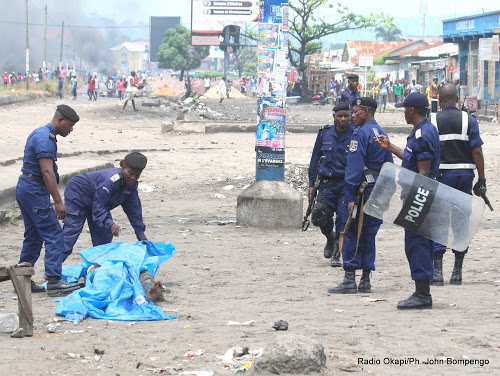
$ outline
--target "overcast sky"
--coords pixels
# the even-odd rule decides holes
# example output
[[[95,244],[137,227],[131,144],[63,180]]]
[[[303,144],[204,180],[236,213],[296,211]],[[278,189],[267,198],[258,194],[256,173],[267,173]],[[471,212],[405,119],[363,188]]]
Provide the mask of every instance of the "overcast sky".
[[[43,9],[44,5],[48,3],[49,14],[60,8],[63,3],[63,9],[67,10],[65,23],[77,24],[80,15],[98,15],[115,20],[120,23],[124,21],[136,22],[140,21],[147,22],[150,16],[180,16],[183,24],[189,25],[191,14],[191,0],[72,0],[29,0],[30,10]],[[496,0],[483,0],[479,1],[463,0],[436,1],[428,0],[400,1],[388,0],[384,1],[362,0],[340,2],[348,6],[350,10],[360,12],[364,14],[384,12],[396,18],[403,18],[420,15],[421,2],[426,3],[428,19],[432,22],[438,22],[443,19],[488,12],[500,9],[500,2]],[[14,0],[0,0],[0,4],[5,3],[0,9],[9,9],[8,4]],[[325,14],[335,17],[335,11],[328,10]],[[52,19],[56,23],[60,22],[59,16]],[[4,13],[0,19],[8,14]]]

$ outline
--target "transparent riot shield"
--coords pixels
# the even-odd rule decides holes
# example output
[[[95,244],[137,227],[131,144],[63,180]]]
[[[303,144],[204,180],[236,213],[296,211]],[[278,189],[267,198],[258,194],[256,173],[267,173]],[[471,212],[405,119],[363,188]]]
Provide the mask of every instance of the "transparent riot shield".
[[[364,204],[364,213],[400,226],[457,251],[464,251],[469,245],[473,236],[479,227],[485,207],[484,201],[477,197],[472,196],[391,163],[385,163],[382,169],[368,201]]]

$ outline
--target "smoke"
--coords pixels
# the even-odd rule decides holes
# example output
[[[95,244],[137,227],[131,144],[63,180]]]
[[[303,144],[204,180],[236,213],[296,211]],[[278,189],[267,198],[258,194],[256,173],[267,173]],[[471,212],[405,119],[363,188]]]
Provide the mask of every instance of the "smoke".
[[[83,4],[89,3],[73,0],[62,1],[56,0],[28,0],[29,35],[29,68],[30,72],[36,71],[43,66],[44,54],[44,39],[45,3],[48,9],[46,48],[46,65],[49,70],[54,70],[59,66],[61,50],[62,22],[64,20],[64,36],[62,46],[62,66],[72,67],[75,63],[76,69],[89,73],[97,72],[103,75],[112,75],[115,71],[113,59],[109,49],[121,43],[131,40],[129,31],[136,29],[122,29],[113,19],[96,14],[96,9],[83,8]],[[24,74],[26,70],[26,47],[25,2],[17,0],[0,6],[5,10],[0,18],[0,35],[2,35],[2,52],[0,56],[0,72],[20,72]],[[140,29],[143,35],[148,36],[147,29]],[[8,0],[0,0],[2,4]]]

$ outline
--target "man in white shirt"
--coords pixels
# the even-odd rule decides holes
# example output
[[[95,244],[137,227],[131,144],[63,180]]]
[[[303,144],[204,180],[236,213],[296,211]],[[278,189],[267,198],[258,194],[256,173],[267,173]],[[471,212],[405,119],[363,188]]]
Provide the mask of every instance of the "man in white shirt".
[[[125,109],[129,100],[133,101],[132,102],[133,107],[134,111],[138,111],[135,106],[135,102],[134,98],[133,87],[137,87],[138,85],[134,83],[134,78],[136,74],[135,71],[132,71],[130,76],[127,77],[126,82],[126,92],[125,101],[122,110],[123,113]]]
[[[218,90],[220,95],[220,99],[219,104],[221,104],[226,95],[226,81],[225,83],[226,77],[222,77],[221,81],[219,82],[219,86]]]

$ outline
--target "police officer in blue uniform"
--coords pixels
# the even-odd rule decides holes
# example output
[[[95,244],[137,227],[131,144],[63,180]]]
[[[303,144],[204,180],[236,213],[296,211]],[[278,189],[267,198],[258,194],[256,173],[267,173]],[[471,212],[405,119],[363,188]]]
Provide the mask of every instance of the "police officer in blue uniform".
[[[309,181],[309,189],[308,196],[311,200],[317,170],[320,181],[317,200],[311,215],[313,224],[320,227],[321,231],[327,238],[327,242],[324,248],[324,257],[331,260],[331,267],[341,267],[339,248],[338,244],[341,224],[340,207],[343,200],[345,183],[344,178],[349,145],[354,128],[350,123],[351,116],[349,103],[343,102],[334,106],[334,126],[328,125],[321,128],[317,136],[310,162],[308,173]],[[318,169],[316,168],[322,156],[325,157]],[[333,216],[337,214],[335,221],[335,232]]]
[[[405,107],[405,118],[408,124],[412,124],[414,127],[407,139],[407,144],[404,150],[392,144],[387,137],[381,136],[376,141],[381,147],[390,151],[402,160],[402,167],[424,176],[435,179],[439,171],[440,152],[439,135],[437,129],[426,117],[429,104],[426,95],[421,93],[410,93],[403,103],[396,104],[395,107]],[[398,302],[397,309],[415,309],[432,308],[432,298],[430,292],[430,282],[433,276],[433,242],[427,238],[405,229],[405,251],[411,272],[411,277],[415,281],[416,291],[407,299]]]
[[[66,105],[59,105],[50,123],[34,130],[28,137],[24,152],[22,174],[19,178],[16,188],[16,196],[22,215],[25,229],[23,245],[20,257],[20,263],[27,262],[34,266],[40,255],[42,245],[45,244],[45,274],[47,278],[47,292],[49,296],[65,295],[79,288],[79,284],[69,283],[61,279],[63,244],[63,232],[58,219],[63,219],[66,214],[66,209],[58,190],[57,185],[59,179],[57,163],[57,136],[66,137],[71,133],[75,124],[80,120],[74,109]],[[31,285],[32,292],[44,292],[45,288],[36,284],[32,280]],[[50,195],[55,203],[53,207],[50,201]]]
[[[336,104],[344,102],[351,104],[355,99],[360,98],[360,94],[357,88],[359,81],[359,76],[355,74],[347,74],[348,85],[346,88],[342,89],[338,97],[337,96]]]
[[[431,117],[432,123],[437,126],[440,137],[441,157],[437,181],[471,195],[473,190],[476,195],[481,196],[486,193],[486,181],[484,167],[484,159],[482,149],[483,142],[480,136],[478,123],[474,117],[458,109],[456,105],[458,98],[458,93],[455,85],[449,83],[442,86],[439,91],[439,103],[441,111]],[[434,276],[431,284],[438,286],[443,286],[442,262],[446,247],[438,243],[434,243]],[[458,285],[462,284],[462,265],[466,252],[460,252],[453,250],[455,257],[455,262],[451,277],[450,284]],[[477,167],[478,180],[473,189],[474,171]],[[455,238],[461,234],[454,233]],[[453,226],[453,213],[451,219]]]
[[[120,161],[120,168],[113,168],[81,174],[73,177],[68,183],[65,190],[65,202],[67,209],[67,215],[64,221],[64,253],[63,262],[71,254],[74,246],[82,230],[86,219],[89,227],[93,246],[107,244],[112,241],[113,236],[119,236],[122,230],[113,220],[110,211],[120,205],[121,205],[131,224],[138,240],[147,240],[145,233],[145,225],[142,219],[142,206],[137,192],[138,180],[147,163],[147,159],[142,153],[132,152]]]
[[[345,229],[345,225],[354,210],[356,197],[363,182],[369,183],[364,191],[364,201],[368,199],[384,162],[393,162],[393,158],[391,153],[378,147],[373,138],[373,129],[377,130],[380,135],[388,135],[377,123],[374,117],[377,107],[376,101],[368,97],[362,97],[352,101],[354,122],[357,126],[354,131],[351,139],[345,172],[345,195],[342,207],[342,229]],[[382,221],[369,215],[363,215],[363,221],[359,223],[362,211],[362,207],[357,210],[357,215],[344,238],[342,253],[345,276],[342,282],[337,286],[329,289],[328,293],[354,293],[361,292],[366,293],[371,292],[370,272],[375,269],[375,238]],[[355,274],[356,269],[362,269],[362,274],[359,285],[356,285]],[[358,226],[363,226],[359,235],[358,234]]]

